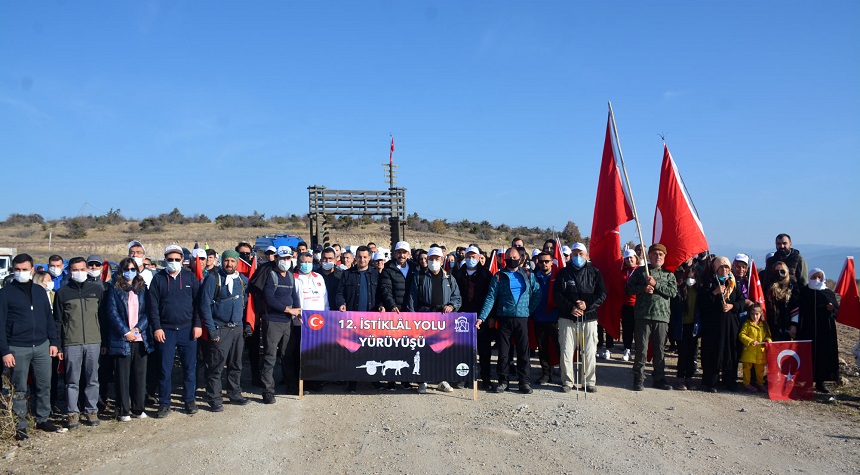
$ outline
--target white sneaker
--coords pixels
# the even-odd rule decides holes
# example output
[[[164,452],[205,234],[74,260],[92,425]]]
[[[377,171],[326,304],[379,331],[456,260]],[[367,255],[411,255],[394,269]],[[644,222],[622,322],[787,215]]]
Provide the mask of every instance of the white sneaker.
[[[145,412],[141,412],[138,416],[138,414],[131,413],[131,417],[139,419],[147,419],[148,417],[146,413]]]
[[[604,355],[603,358],[608,360],[611,359],[611,353],[608,349],[604,351]]]
[[[119,422],[127,422],[131,421],[131,417],[127,415],[123,416],[121,416],[118,418]]]
[[[417,389],[418,393],[421,394],[426,394],[427,392],[427,384],[425,383],[420,383]]]
[[[437,390],[444,392],[453,392],[453,389],[447,381],[442,381],[438,386]]]
[[[629,349],[625,349],[622,357],[623,361],[627,362],[628,361],[630,360],[630,351]]]

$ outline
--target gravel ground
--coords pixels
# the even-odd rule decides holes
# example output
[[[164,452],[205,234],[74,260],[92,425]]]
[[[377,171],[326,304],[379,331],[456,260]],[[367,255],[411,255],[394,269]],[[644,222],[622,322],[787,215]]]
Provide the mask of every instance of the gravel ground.
[[[615,359],[598,363],[598,394],[560,393],[557,385],[537,386],[533,395],[480,393],[478,401],[473,401],[471,389],[417,395],[414,391],[378,391],[362,384],[358,395],[343,394],[344,387],[333,384],[303,398],[278,396],[276,405],[262,405],[259,393],[247,392],[254,402],[246,407],[226,406],[223,413],[210,413],[202,403],[200,413],[190,416],[176,410],[166,419],[133,420],[127,424],[104,420],[100,426],[61,434],[38,434],[21,446],[3,446],[0,471],[7,473],[79,472],[116,473],[296,472],[321,473],[458,473],[484,471],[507,473],[580,473],[584,472],[632,473],[860,473],[860,419],[855,396],[836,394],[833,401],[823,396],[814,402],[773,402],[763,396],[740,393],[709,394],[697,391],[630,391],[631,363]]]

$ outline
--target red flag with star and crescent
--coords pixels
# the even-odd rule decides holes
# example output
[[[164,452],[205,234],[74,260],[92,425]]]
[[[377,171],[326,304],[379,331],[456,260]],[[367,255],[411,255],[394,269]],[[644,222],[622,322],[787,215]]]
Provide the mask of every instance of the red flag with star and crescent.
[[[814,396],[813,391],[813,377],[811,340],[799,340],[767,343],[766,349],[767,361],[767,371],[768,395],[770,400],[812,400]]]
[[[755,263],[755,261],[752,261],[750,269],[749,286],[749,300],[753,302],[761,304],[762,318],[766,322],[766,312],[765,297]]]
[[[860,294],[858,294],[854,262],[854,258],[849,256],[847,258],[838,282],[834,291],[841,296],[841,301],[837,316],[837,322],[849,326],[856,328],[860,328]]]
[[[249,290],[247,298],[247,304],[245,308],[245,316],[244,320],[250,325],[252,332],[255,328],[256,324],[256,318],[253,294]],[[237,270],[240,273],[246,276],[250,281],[257,269],[257,260],[255,256],[252,260],[251,264],[249,264],[240,258],[238,261]]]
[[[589,257],[593,265],[601,271],[607,291],[606,301],[598,308],[598,323],[615,339],[620,339],[621,327],[621,308],[626,295],[621,281],[615,277],[621,267],[622,258],[620,238],[620,225],[633,220],[634,216],[629,190],[625,188],[621,178],[620,153],[616,150],[617,146],[613,139],[613,124],[610,116],[607,123],[603,153],[598,182],[590,243]]]

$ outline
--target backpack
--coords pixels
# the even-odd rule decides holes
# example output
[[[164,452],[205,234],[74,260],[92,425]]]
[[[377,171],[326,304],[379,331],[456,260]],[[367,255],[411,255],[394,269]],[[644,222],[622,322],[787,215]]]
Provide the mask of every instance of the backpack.
[[[214,305],[217,301],[230,300],[244,296],[246,294],[246,290],[244,281],[241,275],[237,279],[240,283],[242,290],[242,296],[233,296],[226,298],[220,298],[221,283],[220,272],[215,273],[216,281],[216,289],[214,293],[213,298],[212,305]],[[242,304],[243,310],[245,307],[245,298],[242,298]]]

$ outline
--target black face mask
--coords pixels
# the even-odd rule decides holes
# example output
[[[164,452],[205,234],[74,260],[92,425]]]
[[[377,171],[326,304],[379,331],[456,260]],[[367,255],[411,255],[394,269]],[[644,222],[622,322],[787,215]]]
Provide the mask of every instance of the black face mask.
[[[784,279],[787,275],[787,271],[782,269],[778,271],[777,274],[780,278],[780,279]]]
[[[243,260],[247,262],[250,262],[251,257],[251,253],[249,252],[240,252],[239,255],[239,257]]]
[[[506,258],[505,261],[507,269],[512,270],[516,270],[519,266],[519,261],[518,259],[514,259]]]

